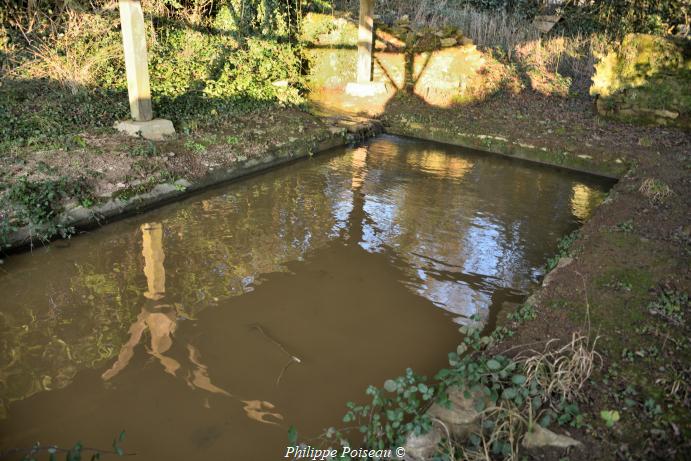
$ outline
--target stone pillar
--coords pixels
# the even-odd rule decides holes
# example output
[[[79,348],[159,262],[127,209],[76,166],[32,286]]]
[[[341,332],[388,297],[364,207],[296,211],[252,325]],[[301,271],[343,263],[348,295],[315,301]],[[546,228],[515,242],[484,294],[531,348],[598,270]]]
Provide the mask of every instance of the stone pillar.
[[[372,79],[372,62],[373,40],[374,31],[373,26],[374,4],[374,0],[360,0],[358,38],[357,75],[357,83],[369,83]]]
[[[128,88],[130,106],[132,118],[136,121],[145,122],[153,119],[149,79],[145,24],[140,0],[119,0],[119,6]]]

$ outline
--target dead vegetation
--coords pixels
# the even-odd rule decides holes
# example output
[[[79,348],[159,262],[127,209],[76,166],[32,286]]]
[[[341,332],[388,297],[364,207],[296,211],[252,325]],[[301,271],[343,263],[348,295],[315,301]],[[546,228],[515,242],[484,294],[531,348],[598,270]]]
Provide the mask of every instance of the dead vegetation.
[[[470,444],[464,443],[452,447],[444,446],[445,454],[455,460],[490,461],[496,459],[499,451],[504,461],[518,461],[526,450],[522,445],[527,434],[535,429],[547,411],[560,412],[565,404],[582,401],[585,397],[585,386],[595,370],[602,367],[602,357],[596,350],[597,339],[576,331],[568,343],[558,346],[558,340],[548,341],[542,350],[526,348],[515,357],[516,369],[525,373],[525,380],[521,387],[536,395],[527,398],[518,405],[514,399],[502,398],[482,411],[480,417],[480,430],[471,435]],[[547,429],[538,430],[549,433]],[[580,443],[573,440],[574,445]]]
[[[581,398],[583,387],[592,374],[595,368],[602,365],[602,357],[595,349],[598,338],[592,339],[579,333],[574,333],[570,342],[559,348],[553,349],[558,340],[552,340],[548,341],[543,351],[532,350],[522,353],[518,359],[524,365],[527,375],[528,381],[534,380],[544,389],[548,395],[557,396],[560,400],[574,401]]]
[[[662,180],[655,178],[646,178],[642,183],[638,191],[645,196],[653,205],[659,205],[665,202],[673,193],[672,189]]]

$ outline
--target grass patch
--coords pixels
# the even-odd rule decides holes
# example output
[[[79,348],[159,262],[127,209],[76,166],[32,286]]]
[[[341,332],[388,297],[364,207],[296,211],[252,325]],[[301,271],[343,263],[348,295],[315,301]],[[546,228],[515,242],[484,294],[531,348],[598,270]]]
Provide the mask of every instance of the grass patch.
[[[635,297],[644,298],[653,284],[652,275],[648,270],[633,268],[626,268],[622,269],[615,269],[607,272],[596,280],[596,284],[599,288],[603,288],[618,292],[625,292],[630,294]]]

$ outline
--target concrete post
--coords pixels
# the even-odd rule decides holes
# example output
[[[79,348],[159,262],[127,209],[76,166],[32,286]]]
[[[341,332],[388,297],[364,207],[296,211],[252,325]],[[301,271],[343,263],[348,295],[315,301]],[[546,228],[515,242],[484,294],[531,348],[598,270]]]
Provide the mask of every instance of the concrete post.
[[[119,6],[128,88],[130,106],[132,118],[136,121],[145,122],[153,119],[149,79],[145,24],[140,0],[119,0]]]
[[[373,40],[374,30],[373,26],[374,4],[374,0],[360,0],[358,38],[357,75],[357,83],[369,83],[372,79],[372,62]]]
[[[371,97],[382,94],[387,92],[386,84],[382,81],[373,82],[372,77],[374,26],[373,20],[374,12],[374,4],[375,0],[360,0],[357,65],[356,73],[357,81],[347,83],[345,90],[347,95],[359,97]]]

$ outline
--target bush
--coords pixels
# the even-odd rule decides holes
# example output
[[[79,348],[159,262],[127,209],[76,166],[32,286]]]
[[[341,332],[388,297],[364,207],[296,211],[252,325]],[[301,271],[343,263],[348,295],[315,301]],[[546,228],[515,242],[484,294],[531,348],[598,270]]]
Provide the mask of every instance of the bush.
[[[239,94],[257,101],[271,101],[280,99],[283,90],[272,83],[283,80],[298,80],[300,76],[301,62],[299,49],[290,45],[251,37],[247,42],[246,48],[237,51],[229,55],[217,79],[208,81],[204,93],[211,97],[231,98],[235,95]],[[294,95],[293,103],[298,95]]]
[[[527,18],[533,18],[538,12],[542,2],[539,0],[468,0],[462,3],[478,9],[492,11],[501,11],[501,10],[513,12],[522,17]]]
[[[594,2],[588,2],[583,6],[579,0],[567,0],[562,8],[562,14],[564,18],[563,27],[570,32],[603,32],[616,36],[622,36],[628,33],[647,33],[661,35],[670,31],[676,26],[689,24],[689,0],[605,0]]]
[[[198,6],[203,2],[155,0],[144,4],[148,33],[149,71],[155,115],[171,119],[176,124],[199,126],[222,117],[247,111],[268,104],[294,104],[301,102],[299,93],[302,56],[300,48],[292,43],[295,26],[297,0],[228,0],[213,8]],[[112,126],[116,120],[127,118],[129,114],[124,61],[117,10],[90,12],[84,5],[75,13],[77,2],[69,2],[75,8],[57,7],[51,14],[48,9],[32,12],[21,2],[13,1],[2,15],[8,18],[0,32],[3,54],[1,64],[7,69],[0,91],[0,139],[4,151],[12,147],[52,143],[58,138],[88,129]],[[271,85],[278,80],[288,80],[293,84],[287,87]],[[95,2],[92,11],[97,11],[101,3]],[[36,20],[30,29],[30,16]],[[39,1],[39,6],[53,4]],[[245,11],[239,18],[237,11]]]

